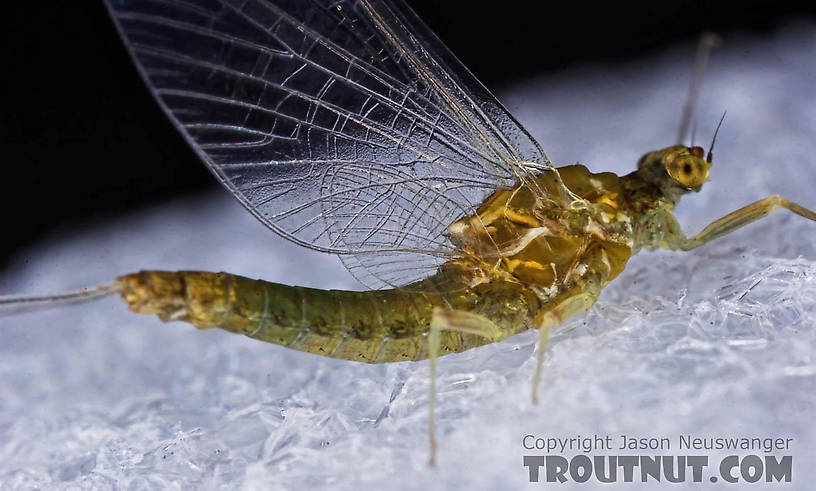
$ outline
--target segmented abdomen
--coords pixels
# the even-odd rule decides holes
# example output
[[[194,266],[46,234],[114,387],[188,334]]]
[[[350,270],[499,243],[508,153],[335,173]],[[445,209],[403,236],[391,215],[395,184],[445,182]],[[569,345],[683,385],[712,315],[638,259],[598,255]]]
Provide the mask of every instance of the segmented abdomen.
[[[200,328],[217,327],[302,351],[348,360],[375,363],[424,359],[428,357],[427,334],[433,309],[437,307],[470,311],[484,315],[494,321],[502,331],[504,337],[529,328],[530,298],[510,284],[501,291],[481,292],[469,289],[443,295],[396,289],[359,292],[315,289],[277,284],[224,273],[143,271],[118,278],[123,297],[134,312],[157,314],[164,321],[178,320],[188,322]],[[445,331],[441,333],[441,354],[463,351],[492,341],[479,336]]]

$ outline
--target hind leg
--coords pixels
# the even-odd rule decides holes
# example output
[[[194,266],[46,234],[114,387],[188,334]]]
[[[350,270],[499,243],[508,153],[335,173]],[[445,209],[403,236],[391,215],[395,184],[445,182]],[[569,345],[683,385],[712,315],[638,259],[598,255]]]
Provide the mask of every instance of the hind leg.
[[[480,315],[462,311],[437,308],[433,312],[430,326],[429,339],[430,379],[429,409],[430,413],[429,422],[429,437],[430,447],[429,466],[435,466],[436,448],[435,427],[436,364],[440,349],[440,331],[448,331],[475,334],[486,338],[491,341],[500,340],[500,330],[492,321]]]

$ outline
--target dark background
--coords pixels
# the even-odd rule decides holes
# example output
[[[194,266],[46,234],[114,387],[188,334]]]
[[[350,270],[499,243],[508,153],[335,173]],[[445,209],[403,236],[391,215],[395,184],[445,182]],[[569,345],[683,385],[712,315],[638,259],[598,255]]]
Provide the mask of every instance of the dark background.
[[[6,84],[0,121],[0,148],[2,152],[2,195],[0,204],[3,232],[0,241],[0,270],[10,265],[16,251],[47,234],[68,234],[96,222],[145,206],[214,187],[215,181],[172,127],[145,89],[100,2],[48,2],[45,6],[16,1],[14,6],[4,6],[3,79]],[[652,2],[648,4],[607,2],[597,5],[585,2],[475,2],[414,0],[409,2],[482,82],[495,91],[516,78],[562,70],[570,65],[602,60],[624,60],[646,55],[679,41],[695,39],[705,28],[723,34],[739,31],[755,36],[765,35],[794,18],[816,18],[816,7],[805,8],[779,2],[747,1],[732,5],[726,2]]]

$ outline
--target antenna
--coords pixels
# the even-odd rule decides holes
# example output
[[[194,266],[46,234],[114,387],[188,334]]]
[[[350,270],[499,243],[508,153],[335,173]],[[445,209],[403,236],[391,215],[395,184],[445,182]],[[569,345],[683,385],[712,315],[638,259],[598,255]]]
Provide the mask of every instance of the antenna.
[[[686,100],[683,108],[683,112],[677,138],[677,143],[681,144],[684,140],[688,132],[694,113],[696,107],[703,76],[707,64],[711,49],[719,43],[719,37],[710,32],[705,32],[700,37],[698,42],[693,71]]]
[[[722,116],[716,128],[706,159],[707,162],[711,163],[713,156],[713,150],[719,130],[728,111],[724,111]]]

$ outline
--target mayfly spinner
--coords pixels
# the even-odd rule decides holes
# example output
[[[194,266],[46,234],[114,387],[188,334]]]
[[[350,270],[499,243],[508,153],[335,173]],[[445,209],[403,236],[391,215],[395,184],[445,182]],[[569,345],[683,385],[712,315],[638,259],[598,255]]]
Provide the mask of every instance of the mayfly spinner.
[[[400,0],[245,0],[241,1],[107,0],[109,10],[145,82],[163,109],[215,176],[256,217],[275,232],[303,246],[340,256],[349,271],[372,290],[364,292],[313,289],[254,280],[225,273],[145,271],[129,274],[97,288],[58,295],[0,298],[3,311],[87,300],[118,292],[134,312],[157,314],[162,321],[184,321],[201,328],[217,327],[302,351],[368,364],[431,359],[431,462],[434,457],[433,414],[435,358],[494,342],[528,329],[539,329],[540,341],[532,394],[535,400],[548,330],[595,303],[603,287],[621,273],[631,255],[642,248],[693,249],[760,218],[781,207],[814,221],[815,213],[774,194],[718,219],[691,238],[684,235],[671,212],[683,195],[700,189],[708,177],[713,158],[700,147],[679,144],[645,154],[631,174],[593,173],[580,164],[554,168],[540,146],[412,12]]]

